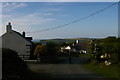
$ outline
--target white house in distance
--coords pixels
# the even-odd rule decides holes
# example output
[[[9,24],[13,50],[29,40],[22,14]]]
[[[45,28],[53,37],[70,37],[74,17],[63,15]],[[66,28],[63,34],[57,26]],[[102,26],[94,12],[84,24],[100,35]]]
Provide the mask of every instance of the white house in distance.
[[[8,48],[17,52],[18,52],[19,57],[25,58],[24,59],[28,57],[29,59],[31,51],[32,47],[32,40],[31,42],[32,38],[33,37],[25,37],[25,33],[24,31],[21,35],[19,32],[12,30],[12,26],[10,22],[6,27],[6,33],[1,36],[2,40],[2,48]]]

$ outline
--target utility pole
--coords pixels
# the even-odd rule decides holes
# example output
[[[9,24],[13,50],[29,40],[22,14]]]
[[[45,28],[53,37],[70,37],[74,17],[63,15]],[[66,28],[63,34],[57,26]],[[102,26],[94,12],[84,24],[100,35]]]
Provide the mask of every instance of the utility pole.
[[[68,50],[69,56],[69,64],[71,64],[71,53],[70,52],[71,48],[72,47],[68,46],[64,49]]]
[[[69,64],[71,64],[71,54],[69,49]]]

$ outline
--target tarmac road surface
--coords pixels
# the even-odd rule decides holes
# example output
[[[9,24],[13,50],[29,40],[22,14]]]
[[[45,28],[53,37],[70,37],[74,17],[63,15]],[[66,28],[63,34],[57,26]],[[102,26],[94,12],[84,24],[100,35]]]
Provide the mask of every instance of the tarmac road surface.
[[[73,57],[72,60],[72,64],[69,64],[69,62],[68,58],[60,58],[62,59],[66,60],[65,61],[61,63],[57,64],[28,64],[29,69],[33,71],[34,72],[38,73],[39,74],[44,73],[49,75],[51,76],[47,78],[50,79],[48,78],[52,79],[56,79],[56,80],[60,79],[79,80],[111,80],[109,79],[105,79],[99,75],[86,69],[81,66],[86,59],[85,58],[81,58]]]

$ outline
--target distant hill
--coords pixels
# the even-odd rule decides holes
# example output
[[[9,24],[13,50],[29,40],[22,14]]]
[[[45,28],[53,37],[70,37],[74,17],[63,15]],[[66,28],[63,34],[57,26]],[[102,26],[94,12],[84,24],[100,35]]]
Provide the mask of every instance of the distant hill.
[[[35,42],[39,42],[41,40],[39,39],[35,39],[31,41]]]
[[[80,42],[85,42],[90,40],[94,38],[68,38],[62,39],[56,38],[58,39],[48,39],[40,40],[36,39],[38,40],[33,40],[33,42],[44,42],[42,43],[51,42],[59,43],[70,42],[75,42],[77,40]]]

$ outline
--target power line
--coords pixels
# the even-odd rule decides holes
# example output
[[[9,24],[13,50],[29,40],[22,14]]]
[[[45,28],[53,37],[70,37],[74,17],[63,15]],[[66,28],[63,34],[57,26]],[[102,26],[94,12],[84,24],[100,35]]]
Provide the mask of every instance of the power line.
[[[47,31],[59,28],[67,26],[75,23],[86,19],[99,13],[117,4],[119,2],[115,2],[117,3],[114,3],[98,11],[96,11],[96,12],[82,18],[74,20],[74,21],[61,25],[54,27],[41,30],[38,31],[28,32],[25,33],[35,33]]]

